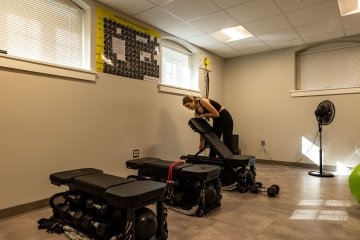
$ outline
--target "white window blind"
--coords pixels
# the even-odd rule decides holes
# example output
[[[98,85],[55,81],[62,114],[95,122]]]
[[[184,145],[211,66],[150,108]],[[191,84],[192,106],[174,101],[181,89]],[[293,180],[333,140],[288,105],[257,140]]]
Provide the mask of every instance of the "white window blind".
[[[359,87],[360,85],[360,44],[352,42],[339,42],[341,43],[324,44],[308,49],[297,54],[297,68],[296,85],[297,90],[314,90]]]
[[[198,81],[194,78],[192,78],[191,74],[192,70],[191,59],[191,53],[179,50],[168,46],[162,45],[162,84],[176,87],[181,88],[193,90],[198,90]]]
[[[84,11],[69,0],[1,0],[0,15],[0,50],[6,51],[8,55],[18,57],[71,67],[85,69],[89,69],[88,60],[84,59]]]

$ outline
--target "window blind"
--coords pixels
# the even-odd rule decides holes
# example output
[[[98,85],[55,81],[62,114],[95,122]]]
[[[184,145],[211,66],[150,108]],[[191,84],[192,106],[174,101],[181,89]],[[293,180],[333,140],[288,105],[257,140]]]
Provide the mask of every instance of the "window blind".
[[[360,87],[360,44],[349,43],[345,42],[346,43],[328,44],[324,44],[319,46],[297,54],[297,89],[302,90],[325,89],[347,88],[352,87]]]
[[[84,58],[84,11],[69,0],[2,0],[0,10],[0,50],[6,51],[8,55],[18,57],[66,66],[85,69],[90,69]]]
[[[191,77],[191,54],[163,45],[162,48],[162,84],[164,84],[176,87],[190,89],[197,89],[197,82],[194,82]]]

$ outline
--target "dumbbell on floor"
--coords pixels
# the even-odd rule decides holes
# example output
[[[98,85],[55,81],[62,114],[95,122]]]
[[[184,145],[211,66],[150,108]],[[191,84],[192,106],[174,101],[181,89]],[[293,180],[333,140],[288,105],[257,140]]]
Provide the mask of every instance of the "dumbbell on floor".
[[[279,194],[280,189],[279,185],[275,184],[274,184],[267,188],[262,186],[262,183],[260,182],[255,182],[251,187],[250,191],[253,193],[258,193],[260,191],[266,191],[268,196],[270,197],[274,197],[278,194]]]

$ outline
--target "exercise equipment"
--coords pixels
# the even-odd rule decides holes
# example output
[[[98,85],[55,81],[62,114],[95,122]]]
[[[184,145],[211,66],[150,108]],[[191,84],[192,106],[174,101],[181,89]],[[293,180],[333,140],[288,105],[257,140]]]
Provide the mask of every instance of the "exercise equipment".
[[[353,169],[349,176],[349,188],[351,193],[358,203],[360,204],[360,164]]]
[[[81,239],[86,239],[83,234],[98,239],[125,240],[125,239],[144,240],[164,240],[168,238],[167,221],[167,208],[164,202],[164,195],[166,188],[166,184],[153,181],[137,181],[103,173],[101,170],[92,168],[85,168],[67,171],[54,173],[50,175],[50,180],[52,184],[59,186],[64,185],[68,186],[69,190],[65,192],[61,192],[54,195],[50,198],[49,203],[53,210],[53,216],[49,219],[40,219],[38,223],[40,229],[46,228],[49,232],[70,232],[74,233],[75,229],[80,232]],[[156,204],[156,214],[146,206]]]
[[[187,124],[196,132],[202,135],[208,145],[214,149],[218,156],[219,157],[208,157],[199,155],[205,148],[201,149],[194,155],[189,155],[183,156],[180,158],[189,163],[206,164],[221,166],[220,179],[223,190],[236,190],[242,192],[242,193],[250,191],[256,180],[255,157],[246,155],[234,155],[219,138],[215,133],[209,123],[204,118],[191,118]]]
[[[145,240],[150,239],[151,235],[152,237],[156,231],[157,227],[157,220],[156,216],[153,211],[152,211],[148,208],[143,207],[145,208],[141,208],[136,211],[136,215],[135,226],[137,234],[137,240]]]
[[[212,128],[206,120],[202,118],[191,118],[187,124],[196,132],[202,135],[206,142],[206,144],[213,148],[216,153],[217,153],[218,157],[208,157],[199,155],[206,147],[200,150],[194,155],[188,155],[180,157],[190,163],[216,165],[221,167],[220,178],[223,190],[237,190],[241,192],[247,192],[255,181],[256,174],[254,165],[255,161],[255,156],[239,155],[234,155],[217,136],[214,132]]]
[[[126,161],[126,165],[129,169],[133,169],[137,170],[138,175],[131,175],[127,178],[134,178],[138,180],[147,179],[165,183],[167,184],[167,190],[165,194],[165,202],[169,204],[169,208],[186,215],[195,215],[199,217],[210,213],[218,208],[221,204],[221,195],[219,179],[220,167],[206,164],[196,164],[186,163],[183,161],[168,161],[157,158],[140,158]]]
[[[266,192],[269,197],[274,197],[279,194],[280,190],[280,189],[279,185],[275,184],[274,184],[269,187],[264,187],[261,182],[255,182],[251,187],[250,191],[253,193],[264,192]]]
[[[314,113],[318,123],[318,131],[320,136],[319,161],[319,171],[309,171],[308,174],[312,176],[323,177],[334,177],[334,174],[330,172],[323,171],[322,146],[322,126],[330,124],[333,120],[335,115],[335,108],[334,104],[330,101],[328,100],[327,100],[320,102],[316,109]]]

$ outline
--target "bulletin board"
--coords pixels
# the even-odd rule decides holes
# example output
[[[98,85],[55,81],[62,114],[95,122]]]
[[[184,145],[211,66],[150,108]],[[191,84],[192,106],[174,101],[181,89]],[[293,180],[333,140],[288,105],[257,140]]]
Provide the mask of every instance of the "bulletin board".
[[[111,12],[101,8],[97,8],[96,13],[97,24],[96,33],[96,71],[135,79],[146,80],[159,81],[160,77],[160,66],[159,33],[151,29],[143,27]]]

